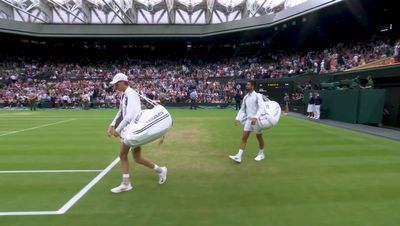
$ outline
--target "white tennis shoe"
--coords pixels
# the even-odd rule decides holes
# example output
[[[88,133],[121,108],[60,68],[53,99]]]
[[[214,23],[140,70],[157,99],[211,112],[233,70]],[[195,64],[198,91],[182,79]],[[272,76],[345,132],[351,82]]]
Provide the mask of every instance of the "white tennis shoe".
[[[165,167],[161,167],[161,173],[159,173],[159,183],[160,185],[165,183],[167,179],[167,175],[168,171],[167,167],[163,166]]]
[[[265,154],[264,153],[259,153],[255,158],[254,157],[255,161],[260,161],[264,159],[265,158]]]
[[[130,183],[128,184],[121,183],[120,185],[116,187],[111,189],[111,192],[116,194],[119,193],[128,191],[132,190],[133,187],[132,186]]]
[[[229,158],[238,163],[241,163],[241,157],[237,156],[239,155],[233,155],[235,156],[230,155]]]

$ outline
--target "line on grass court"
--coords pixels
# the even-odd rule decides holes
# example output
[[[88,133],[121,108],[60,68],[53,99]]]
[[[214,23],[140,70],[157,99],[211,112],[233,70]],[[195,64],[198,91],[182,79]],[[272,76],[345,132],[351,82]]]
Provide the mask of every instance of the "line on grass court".
[[[54,211],[28,211],[8,212],[0,212],[0,216],[6,216],[37,215],[59,215],[64,214],[73,206],[95,185],[119,162],[119,157],[118,157],[112,162],[93,179],[83,188],[68,201],[60,208],[58,210]]]
[[[0,114],[1,119],[11,119],[9,118],[21,120],[38,119],[66,119],[64,118],[68,116],[60,116],[50,115],[46,116],[42,115],[28,115],[20,116],[4,115]],[[112,115],[110,116],[101,116],[92,117],[89,115],[75,115],[74,113],[73,118],[76,119],[106,119],[110,120],[110,117],[114,117]]]
[[[7,174],[24,173],[87,173],[96,172],[100,172],[103,170],[3,170],[5,171],[0,171],[0,174]]]
[[[58,210],[59,214],[63,214],[65,213],[74,205],[96,184],[120,161],[119,157],[118,157],[112,162],[100,173],[91,181],[80,191],[63,206]]]
[[[0,134],[0,137],[14,134],[21,132],[33,130],[41,128],[50,126],[59,124],[68,122],[76,120],[76,118],[71,118],[73,119],[64,120],[52,123],[42,125],[34,127],[32,127],[16,131],[13,131],[2,134]]]
[[[0,135],[8,133],[16,132],[14,131],[0,131]]]
[[[84,172],[101,172],[75,195],[60,208],[55,211],[26,211],[4,212],[0,212],[0,216],[12,216],[35,215],[58,215],[66,213],[69,209],[77,203],[85,194],[105,176],[119,161],[119,156],[114,161],[109,164],[105,169],[101,170],[30,170],[0,171],[0,173],[50,173],[73,172],[77,173]],[[21,130],[15,131],[11,131],[4,134],[0,134],[0,138],[2,136],[10,135],[21,132],[28,131],[36,129],[54,125],[72,121],[78,118],[71,118],[73,119],[64,120],[53,123],[46,124]]]

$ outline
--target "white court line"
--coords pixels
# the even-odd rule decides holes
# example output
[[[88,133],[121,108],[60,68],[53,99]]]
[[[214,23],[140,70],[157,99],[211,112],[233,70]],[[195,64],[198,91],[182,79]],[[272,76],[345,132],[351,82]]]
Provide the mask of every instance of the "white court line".
[[[12,131],[10,130],[8,131],[0,131],[0,134],[4,134],[14,132],[16,131]]]
[[[0,131],[0,135],[3,134],[10,133],[11,132],[15,132],[13,131]]]
[[[54,119],[64,119],[65,117],[58,116],[52,117],[53,116],[48,117],[42,116],[41,117],[35,116],[27,116],[19,118],[13,117],[0,117],[0,120],[4,119],[7,120],[11,119],[24,120],[30,120],[35,119],[39,120]],[[113,116],[107,117],[77,117],[74,115],[75,116],[74,119],[88,119],[101,120],[108,119],[106,120],[110,120],[114,117]]]
[[[11,170],[9,171],[0,171],[0,174],[6,174],[23,173],[77,173],[96,172],[100,172],[103,170]]]
[[[0,134],[0,137],[9,135],[21,132],[28,131],[36,129],[45,127],[54,125],[63,123],[68,122],[75,120],[77,119],[75,118],[70,119],[61,121],[60,121],[53,123],[46,124],[39,126],[28,128],[21,130],[9,132],[4,134]]]
[[[57,211],[26,211],[22,212],[0,212],[0,216],[16,216],[37,215],[57,215],[61,214]]]
[[[103,170],[90,182],[81,190],[57,211],[29,211],[7,212],[0,212],[0,216],[4,216],[27,215],[57,215],[66,213],[70,208],[74,205],[96,184],[119,162],[119,157],[118,157]],[[57,122],[29,128],[17,131],[10,132],[5,134],[0,134],[0,137],[3,136],[14,134],[20,132],[32,130],[49,126],[62,123],[72,121],[77,119],[75,118],[71,119],[70,119]]]
[[[110,164],[99,174],[90,182],[80,191],[63,206],[57,211],[61,214],[63,214],[66,212],[77,202],[97,183],[116,165],[119,161],[120,160],[118,156],[114,161]]]
[[[119,161],[119,157],[118,157],[103,170],[91,181],[73,197],[59,209],[56,211],[30,211],[8,212],[0,212],[0,216],[7,216],[28,215],[57,215],[64,214],[83,197],[87,192],[105,176]]]

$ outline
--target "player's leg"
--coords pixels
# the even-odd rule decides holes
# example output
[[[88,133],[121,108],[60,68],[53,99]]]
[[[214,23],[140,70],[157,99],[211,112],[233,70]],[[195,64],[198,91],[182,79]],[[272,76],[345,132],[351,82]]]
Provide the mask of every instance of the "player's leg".
[[[158,165],[153,163],[152,161],[148,159],[143,157],[141,151],[141,147],[137,147],[135,148],[134,148],[132,153],[134,158],[135,162],[143,165],[147,167],[152,169],[159,174],[159,184],[164,184],[167,179],[167,167],[163,166],[164,167],[159,167]]]
[[[249,138],[251,131],[246,131],[246,127],[244,132],[243,130],[243,134],[241,140],[239,149],[237,154],[232,156],[232,155],[228,157],[235,161],[239,163],[241,162],[242,155],[246,147],[248,138]]]
[[[128,155],[130,148],[129,146],[121,142],[120,147],[120,152],[119,156],[121,165],[121,170],[122,174],[129,174],[129,168]]]
[[[264,159],[265,158],[264,147],[264,141],[261,131],[260,131],[256,133],[256,137],[258,141],[259,145],[259,151],[256,157],[255,158],[256,161],[260,161]]]
[[[120,153],[119,155],[121,168],[122,176],[122,183],[118,186],[112,189],[111,188],[111,192],[116,193],[120,193],[126,191],[128,191],[132,189],[131,182],[130,184],[129,168],[128,155],[130,148],[129,146],[121,142],[120,145]]]
[[[134,148],[132,153],[133,155],[133,157],[136,163],[138,163],[148,167],[149,168],[153,169],[155,165],[153,162],[148,159],[144,158],[141,154],[141,147],[138,147]]]
[[[240,144],[240,149],[245,150],[247,143],[249,137],[251,133],[251,131],[243,131],[243,133]]]

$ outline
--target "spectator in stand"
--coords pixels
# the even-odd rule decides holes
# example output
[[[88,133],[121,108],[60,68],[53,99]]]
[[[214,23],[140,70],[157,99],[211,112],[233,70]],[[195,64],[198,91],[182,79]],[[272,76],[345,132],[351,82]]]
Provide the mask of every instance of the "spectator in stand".
[[[400,40],[398,40],[395,45],[394,48],[394,63],[400,63]]]
[[[371,76],[368,76],[367,78],[367,82],[364,88],[369,89],[375,88],[374,87],[374,83]]]
[[[235,83],[224,78],[240,79],[279,78],[298,75],[304,73],[312,73],[321,74],[345,70],[393,55],[399,61],[400,47],[400,40],[393,47],[389,39],[377,38],[369,42],[339,43],[325,49],[293,53],[278,51],[261,54],[256,57],[237,57],[221,59],[217,61],[213,61],[181,59],[154,59],[148,60],[125,57],[92,61],[86,58],[66,59],[53,59],[5,56],[0,56],[0,80],[5,84],[0,90],[0,102],[7,106],[12,107],[29,106],[29,92],[34,89],[37,94],[39,103],[50,103],[54,107],[75,107],[82,106],[83,99],[82,95],[87,94],[92,102],[101,107],[111,107],[116,106],[119,98],[105,81],[110,80],[115,73],[122,72],[127,74],[137,90],[153,99],[161,102],[182,103],[189,103],[191,86],[197,88],[197,103],[231,103],[235,98]]]

